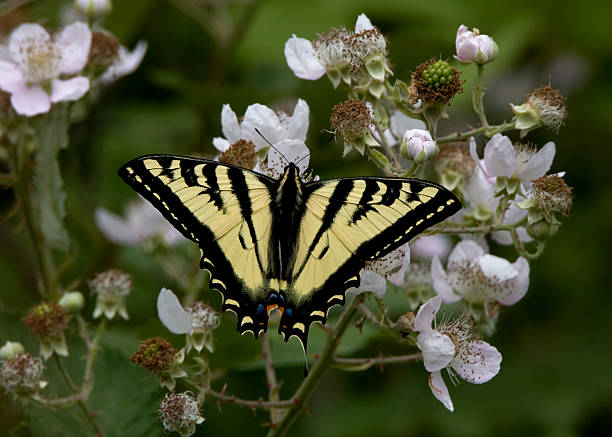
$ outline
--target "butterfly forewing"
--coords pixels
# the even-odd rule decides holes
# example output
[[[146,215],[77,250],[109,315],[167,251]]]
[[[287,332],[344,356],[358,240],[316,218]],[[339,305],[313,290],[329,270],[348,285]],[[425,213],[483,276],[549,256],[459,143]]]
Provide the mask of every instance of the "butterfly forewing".
[[[138,158],[126,164],[119,172],[122,178],[149,201],[186,237],[198,243],[202,252],[201,267],[211,272],[211,287],[220,291],[224,298],[223,310],[233,310],[239,316],[238,327],[241,332],[252,331],[257,335],[259,331],[266,328],[267,313],[257,310],[260,304],[265,304],[270,288],[266,273],[269,269],[270,225],[272,216],[270,187],[276,182],[265,176],[229,165],[207,160],[161,155],[152,155]]]

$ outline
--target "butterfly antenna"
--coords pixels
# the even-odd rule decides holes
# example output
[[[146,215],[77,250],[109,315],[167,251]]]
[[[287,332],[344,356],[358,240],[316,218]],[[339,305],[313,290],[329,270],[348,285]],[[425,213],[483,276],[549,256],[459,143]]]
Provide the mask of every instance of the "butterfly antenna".
[[[323,147],[330,143],[333,138],[335,138],[335,135],[332,135],[327,142],[324,143],[315,148],[312,152],[310,150],[308,154],[301,158],[295,163],[296,165],[303,160],[309,157],[317,151],[321,149]],[[326,132],[332,133],[333,132],[325,131]]]
[[[275,147],[274,146],[259,130],[258,128],[255,128],[255,130],[266,142],[269,146],[280,154],[287,163],[289,163],[290,162],[280,150]]]

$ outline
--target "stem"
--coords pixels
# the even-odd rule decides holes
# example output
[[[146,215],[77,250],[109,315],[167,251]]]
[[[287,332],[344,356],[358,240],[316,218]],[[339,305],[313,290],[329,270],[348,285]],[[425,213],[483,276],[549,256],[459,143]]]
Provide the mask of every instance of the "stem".
[[[257,400],[248,400],[242,399],[229,395],[211,390],[207,390],[206,395],[209,396],[222,402],[231,403],[241,406],[252,408],[268,409],[275,408],[292,408],[299,402],[294,398],[286,400],[274,401],[276,402],[269,401],[265,401],[261,398]]]
[[[39,225],[36,221],[25,179],[25,173],[23,164],[24,158],[22,152],[21,141],[17,144],[13,144],[10,148],[10,157],[13,175],[14,175],[14,185],[15,193],[23,211],[27,231],[30,236],[37,262],[40,279],[39,293],[43,299],[54,297],[55,294],[53,285],[55,276],[53,260],[49,249],[39,229]]]
[[[538,241],[535,252],[529,252],[525,247],[522,241],[520,241],[520,238],[515,228],[511,232],[513,243],[515,248],[520,255],[529,260],[534,260],[538,258],[543,254],[545,247],[545,243],[542,241]]]
[[[284,415],[275,427],[270,429],[267,437],[276,437],[285,435],[285,434],[302,411],[306,402],[320,381],[325,371],[333,361],[334,354],[339,344],[340,339],[348,327],[356,311],[358,306],[364,300],[364,295],[357,295],[343,313],[336,327],[327,339],[325,346],[320,356],[308,376],[304,380],[293,398],[295,403]]]
[[[385,154],[390,161],[392,166],[399,168],[400,166],[399,161],[392,149],[389,145],[385,136],[384,131],[378,122],[376,122],[375,125],[377,131],[381,141],[381,144]]]
[[[265,368],[269,391],[269,398],[270,402],[277,402],[281,399],[279,395],[280,385],[277,381],[274,365],[272,358],[269,340],[266,334],[264,333],[261,340],[262,346],[262,354],[265,364]],[[272,408],[270,410],[271,423],[275,423],[281,418],[281,412],[276,409]]]
[[[358,304],[358,309],[361,314],[371,323],[375,326],[385,330],[390,330],[391,328],[390,327],[385,325],[382,321],[378,320],[376,317],[365,304],[365,303],[362,302]]]
[[[99,347],[99,343],[101,335],[105,328],[106,322],[106,318],[103,318],[98,326],[97,332],[95,337],[92,342],[88,344],[89,352],[86,364],[85,371],[83,379],[83,392],[86,400],[89,396],[93,387],[94,382],[93,371],[96,358]]]
[[[456,226],[441,228],[435,227],[423,232],[423,235],[431,235],[440,233],[443,234],[470,233],[481,233],[486,234],[490,232],[503,230],[512,232],[518,227],[527,223],[527,219],[525,218],[517,222],[510,224],[503,224],[499,223],[494,225],[485,225],[472,227],[466,226]]]
[[[382,367],[385,365],[396,364],[418,361],[422,359],[421,353],[415,353],[415,354],[395,356],[390,356],[386,357],[382,356],[366,358],[348,358],[334,357],[332,363],[337,367],[346,370],[365,370],[375,365]]]
[[[365,145],[365,153],[378,167],[382,169],[387,176],[392,176],[392,172],[389,167],[389,162],[384,162],[384,155],[380,153],[375,152],[369,145]]]
[[[93,428],[97,436],[103,437],[105,435],[97,423],[94,418],[95,414],[92,412],[84,401],[85,395],[85,391],[83,390],[79,391],[74,385],[70,377],[63,366],[63,365],[57,354],[53,354],[59,371],[66,384],[72,392],[76,399],[76,403],[84,414],[87,419]]]
[[[476,113],[479,117],[481,126],[488,127],[488,123],[484,109],[483,96],[484,98],[483,75],[484,68],[483,64],[477,64],[477,73],[476,84],[473,90],[473,94],[472,98],[473,108]]]
[[[436,142],[439,144],[443,144],[453,142],[460,141],[468,139],[473,136],[483,134],[488,137],[490,137],[497,133],[501,133],[508,130],[515,128],[515,122],[509,122],[507,123],[503,123],[499,125],[489,126],[484,126],[462,133],[457,133],[441,137],[436,138]]]

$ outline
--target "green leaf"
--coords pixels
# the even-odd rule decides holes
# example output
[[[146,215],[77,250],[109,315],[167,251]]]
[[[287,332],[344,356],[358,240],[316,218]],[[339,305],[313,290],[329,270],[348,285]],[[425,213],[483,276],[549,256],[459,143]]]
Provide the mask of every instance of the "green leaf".
[[[55,249],[68,250],[69,237],[63,223],[66,213],[66,194],[63,188],[63,182],[58,161],[59,150],[66,148],[68,144],[68,105],[56,105],[50,113],[33,120],[37,145],[34,174],[33,180],[34,184],[33,202],[39,216],[40,229],[47,244]]]

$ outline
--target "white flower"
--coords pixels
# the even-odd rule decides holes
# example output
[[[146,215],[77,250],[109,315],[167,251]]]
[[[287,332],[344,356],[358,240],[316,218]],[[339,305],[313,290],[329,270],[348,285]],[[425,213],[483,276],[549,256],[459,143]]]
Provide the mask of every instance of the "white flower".
[[[508,137],[496,133],[487,143],[484,150],[484,159],[480,161],[476,151],[476,144],[473,138],[470,139],[470,153],[475,162],[478,164],[491,183],[496,183],[496,177],[517,178],[524,184],[540,177],[547,173],[551,166],[556,152],[555,144],[552,141],[547,143],[538,151],[531,147],[519,144],[514,146]]]
[[[457,54],[455,58],[464,63],[474,62],[482,64],[492,61],[497,57],[499,50],[497,45],[490,36],[480,34],[478,29],[469,30],[465,25],[461,25],[458,29],[456,39],[456,50]]]
[[[436,235],[421,236],[411,241],[410,246],[411,256],[414,257],[426,260],[430,260],[435,256],[441,259],[445,259],[451,250],[452,244],[449,236],[440,234],[434,234]]]
[[[433,285],[435,292],[444,299],[445,303],[451,303],[463,299],[469,303],[478,303],[486,305],[497,301],[503,305],[512,305],[520,300],[526,294],[529,283],[529,264],[525,258],[519,257],[513,264],[503,258],[486,253],[482,247],[470,239],[459,242],[450,254],[446,271],[443,268],[438,258],[433,258],[431,270]]]
[[[274,145],[282,140],[300,140],[305,142],[309,123],[309,106],[304,100],[299,99],[291,116],[283,113],[276,113],[268,107],[257,103],[248,106],[241,123],[229,104],[222,105],[221,121],[224,138],[219,137],[213,138],[213,144],[218,151],[224,152],[234,143],[241,139],[251,141],[256,147],[256,151],[269,146],[268,141]],[[261,134],[257,133],[257,129]]]
[[[334,29],[321,35],[313,42],[293,35],[286,43],[284,51],[287,63],[297,77],[308,80],[316,80],[322,77],[326,72],[330,74],[330,78],[335,88],[340,82],[340,75],[346,73],[341,71],[349,66],[359,67],[377,57],[386,53],[386,40],[372,24],[367,16],[362,13],[357,18],[354,33],[344,28]],[[384,80],[384,70],[381,76]],[[347,77],[342,79],[349,81]]]
[[[199,352],[205,347],[212,353],[214,349],[212,331],[218,327],[220,322],[219,316],[212,307],[202,302],[194,302],[185,308],[183,308],[175,294],[170,289],[162,288],[158,296],[157,305],[159,319],[166,328],[171,332],[175,334],[187,334],[187,352],[194,348]]]
[[[417,129],[409,129],[404,132],[402,143],[400,147],[400,151],[405,158],[410,159],[419,164],[423,163],[435,155],[436,151],[436,145],[430,134],[427,130]]]
[[[174,245],[184,240],[184,237],[173,227],[169,223],[151,204],[142,198],[127,204],[126,209],[125,219],[103,208],[97,208],[94,214],[95,220],[98,227],[108,240],[116,244],[126,246],[136,246],[150,241],[154,239],[158,236],[162,238],[164,243],[170,246]]]
[[[360,294],[366,292],[372,292],[381,298],[387,290],[387,279],[395,285],[399,286],[403,283],[406,270],[410,263],[410,249],[408,244],[404,244],[381,258],[372,261],[366,262],[366,267],[361,271],[359,287],[349,289],[349,293]]]
[[[268,153],[266,163],[260,163],[259,161],[254,170],[267,175],[277,180],[284,172],[285,167],[291,162],[297,165],[301,175],[304,175],[308,168],[310,153],[308,148],[303,140],[295,139],[285,139],[273,144]]]
[[[119,47],[119,53],[116,61],[108,67],[106,71],[102,74],[101,79],[102,83],[110,83],[122,77],[133,73],[140,65],[146,53],[148,45],[146,41],[139,41],[133,50],[129,51],[126,47],[122,46]]]
[[[435,296],[420,307],[414,322],[415,330],[419,332],[417,343],[422,352],[424,365],[427,371],[431,372],[428,381],[433,394],[450,411],[454,410],[453,404],[441,374],[441,370],[446,368],[452,375],[456,373],[467,382],[478,384],[485,383],[494,377],[499,371],[502,357],[498,350],[484,341],[473,339],[471,331],[472,326],[470,320],[464,316],[442,324],[436,329],[431,327],[443,299],[439,296]]]
[[[41,25],[29,23],[22,24],[9,35],[8,45],[11,61],[0,60],[0,89],[11,94],[11,104],[17,113],[28,117],[48,112],[52,103],[77,100],[89,90],[90,84],[88,77],[78,76],[67,79],[59,79],[61,75],[74,75],[82,71],[87,62],[91,44],[91,31],[85,23],[76,22],[63,29],[61,33],[52,37]]]

